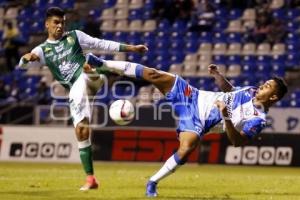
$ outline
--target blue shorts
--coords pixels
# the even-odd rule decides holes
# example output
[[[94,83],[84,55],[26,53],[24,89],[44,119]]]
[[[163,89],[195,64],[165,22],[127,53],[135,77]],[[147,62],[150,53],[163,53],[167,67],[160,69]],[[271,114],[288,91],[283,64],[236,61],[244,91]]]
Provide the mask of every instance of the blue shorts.
[[[175,112],[178,118],[178,124],[177,131],[178,133],[183,132],[193,132],[200,136],[203,134],[203,126],[199,118],[198,99],[198,95],[199,93],[197,89],[189,85],[184,79],[179,76],[176,76],[176,79],[171,91],[166,94],[166,100],[170,101]]]

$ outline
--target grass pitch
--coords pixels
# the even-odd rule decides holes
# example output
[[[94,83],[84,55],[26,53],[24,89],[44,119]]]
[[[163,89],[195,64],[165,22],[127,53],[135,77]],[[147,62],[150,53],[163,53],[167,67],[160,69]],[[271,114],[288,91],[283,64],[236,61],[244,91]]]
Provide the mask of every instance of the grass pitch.
[[[100,182],[100,189],[86,192],[82,192],[78,190],[81,185],[84,181],[85,177],[79,164],[20,163],[14,163],[0,162],[0,200],[90,200],[110,200],[114,199],[127,200],[136,200],[149,199],[144,196],[145,190],[145,185],[150,175],[154,173],[162,164],[144,163],[117,163],[103,162],[95,164],[96,175]],[[246,199],[253,200],[296,200],[300,199],[300,168],[270,167],[257,167],[210,165],[202,165],[190,164],[181,168],[177,172],[161,182],[158,189],[160,195],[156,199],[185,200],[191,199],[208,200],[213,200],[217,199],[228,200],[235,199],[242,200]]]

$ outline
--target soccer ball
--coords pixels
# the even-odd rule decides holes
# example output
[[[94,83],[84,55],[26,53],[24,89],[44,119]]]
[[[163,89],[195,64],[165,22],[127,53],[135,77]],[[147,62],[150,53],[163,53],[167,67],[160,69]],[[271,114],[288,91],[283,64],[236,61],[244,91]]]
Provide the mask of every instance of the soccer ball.
[[[126,100],[115,100],[111,105],[109,109],[109,113],[110,117],[116,124],[121,125],[126,125],[133,121],[133,120],[135,113],[133,104],[130,101]]]

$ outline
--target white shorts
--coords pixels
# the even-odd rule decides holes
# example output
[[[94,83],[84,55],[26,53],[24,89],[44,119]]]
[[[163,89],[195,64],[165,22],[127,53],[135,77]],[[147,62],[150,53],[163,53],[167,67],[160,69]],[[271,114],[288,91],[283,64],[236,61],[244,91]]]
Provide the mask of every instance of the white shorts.
[[[98,91],[103,85],[106,79],[105,75],[101,75],[99,76],[101,77],[94,81],[89,78],[88,74],[84,73],[82,73],[74,83],[70,90],[69,95],[69,102],[70,110],[74,126],[76,129],[77,124],[83,120],[85,118],[87,118],[90,122],[92,113],[91,102],[94,97],[92,91]]]

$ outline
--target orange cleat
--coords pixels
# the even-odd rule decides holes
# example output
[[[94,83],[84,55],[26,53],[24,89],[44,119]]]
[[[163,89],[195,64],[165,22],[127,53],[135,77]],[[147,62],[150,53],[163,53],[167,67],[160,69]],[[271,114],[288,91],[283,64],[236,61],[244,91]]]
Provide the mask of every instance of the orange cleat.
[[[86,179],[86,183],[80,188],[80,191],[86,191],[92,189],[97,189],[99,185],[96,179],[93,175],[88,175]]]

